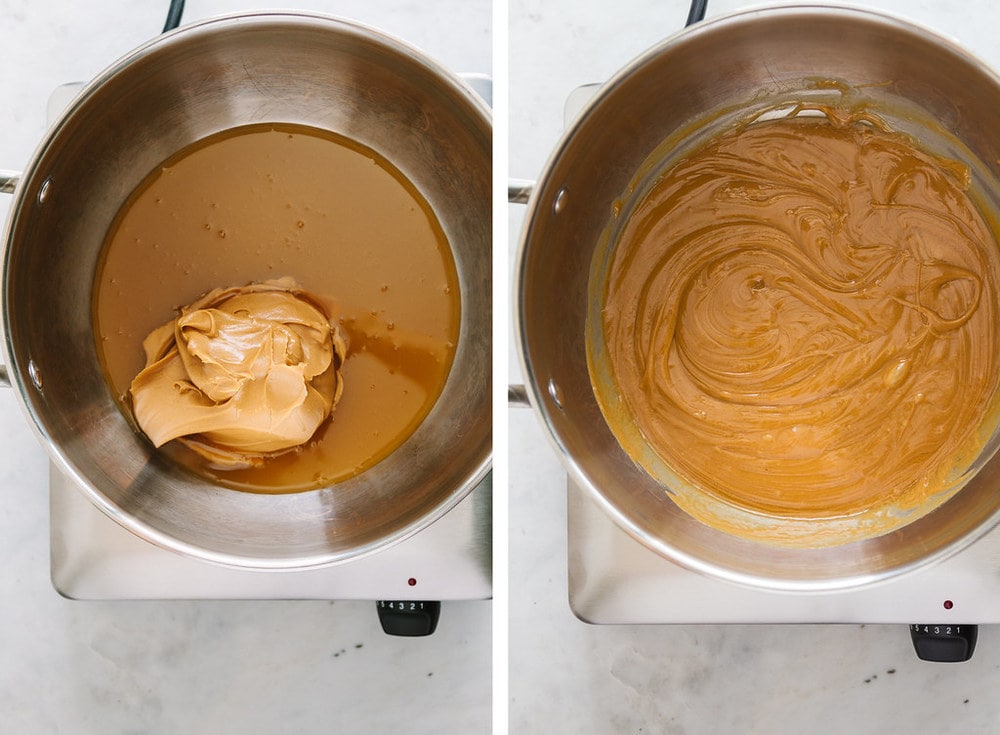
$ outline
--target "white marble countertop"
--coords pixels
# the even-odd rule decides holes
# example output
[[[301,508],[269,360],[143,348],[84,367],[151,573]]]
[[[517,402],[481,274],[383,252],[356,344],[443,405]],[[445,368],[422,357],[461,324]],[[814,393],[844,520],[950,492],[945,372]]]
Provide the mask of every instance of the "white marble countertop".
[[[491,728],[490,686],[491,605],[490,601],[444,603],[438,632],[426,639],[389,638],[380,631],[373,602],[73,602],[58,596],[49,582],[47,459],[9,389],[0,390],[0,482],[6,500],[0,505],[0,554],[5,562],[0,584],[0,731],[7,733],[380,733],[485,733]],[[44,135],[46,100],[57,85],[89,78],[163,29],[168,1],[78,3],[67,0],[1,0],[0,41],[5,56],[0,68],[0,168],[21,170]],[[435,0],[436,13],[411,0],[312,2],[306,1],[188,0],[183,17],[185,23],[217,14],[277,6],[319,11],[357,20],[404,38],[454,71],[492,73],[491,7],[489,1]],[[0,216],[7,217],[10,197],[0,196]]]
[[[0,550],[6,561],[0,581],[0,731],[16,733],[205,732],[477,733],[490,731],[490,602],[446,603],[438,633],[426,639],[393,639],[382,635],[370,602],[74,602],[61,598],[49,584],[47,459],[9,391],[0,391],[0,476],[8,498],[0,508]],[[977,653],[969,663],[955,666],[924,664],[915,658],[904,626],[588,626],[574,618],[567,603],[564,475],[533,414],[517,409],[509,417],[510,490],[509,715],[511,733],[784,733],[989,732],[1000,727],[1000,705],[991,688],[1000,682],[1000,636],[993,627],[981,628]],[[535,178],[562,129],[562,104],[567,92],[581,84],[601,80],[684,22],[687,0],[624,0],[613,5],[563,0],[510,0],[510,175]],[[45,131],[45,102],[56,85],[89,77],[161,29],[166,1],[82,3],[0,0],[0,36],[6,59],[0,70],[0,168],[22,168]],[[335,12],[405,37],[454,70],[491,72],[490,3],[343,0],[335,2],[295,2],[295,7]],[[1000,12],[990,1],[886,0],[866,3],[935,27],[1000,68],[995,29]],[[278,4],[245,0],[189,0],[183,20]],[[731,0],[709,0],[709,15],[747,5]],[[508,219],[513,242],[524,211],[513,206]],[[518,381],[517,361],[509,355],[510,378]],[[7,217],[7,198],[0,196],[0,216]]]
[[[511,733],[714,733],[920,733],[995,732],[1000,726],[1000,702],[993,688],[1000,683],[1000,634],[993,626],[980,628],[977,651],[970,662],[956,665],[923,663],[915,657],[906,625],[805,625],[589,626],[574,618],[567,601],[566,478],[532,411],[514,410],[509,416],[510,502],[509,696]],[[571,0],[510,0],[510,176],[535,179],[562,131],[563,101],[574,87],[603,80],[647,48],[684,25],[688,0],[623,0],[617,3],[578,3]],[[851,4],[884,9],[945,33],[999,69],[1000,47],[995,40],[1000,8],[991,1],[883,0]],[[511,206],[509,220],[512,256],[525,208]],[[709,16],[751,5],[733,0],[708,0]],[[509,369],[515,382],[520,372],[512,352]]]

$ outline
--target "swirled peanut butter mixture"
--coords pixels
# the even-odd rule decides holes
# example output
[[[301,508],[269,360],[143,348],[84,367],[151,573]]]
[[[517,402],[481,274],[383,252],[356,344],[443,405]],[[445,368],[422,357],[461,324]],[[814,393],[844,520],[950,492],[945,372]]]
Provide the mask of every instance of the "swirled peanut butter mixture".
[[[344,388],[340,371],[348,351],[340,330],[309,295],[298,290],[291,278],[213,291],[182,310],[179,316],[150,333],[143,343],[147,365],[130,384],[135,419],[156,447],[176,438],[213,463],[220,467],[258,466],[270,458],[309,441],[334,408]]]
[[[621,229],[609,268],[602,317],[608,356],[620,394],[649,445],[681,478],[739,507],[779,517],[822,518],[849,516],[888,502],[914,504],[949,485],[979,451],[993,427],[985,425],[998,385],[998,289],[1000,261],[996,239],[968,194],[969,172],[963,165],[935,157],[869,119],[824,109],[825,115],[792,117],[756,122],[727,132],[679,162],[654,183]]]

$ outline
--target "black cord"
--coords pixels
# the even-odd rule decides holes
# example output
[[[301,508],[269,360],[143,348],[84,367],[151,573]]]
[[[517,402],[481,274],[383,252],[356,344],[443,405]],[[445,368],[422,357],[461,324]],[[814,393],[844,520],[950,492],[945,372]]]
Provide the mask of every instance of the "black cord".
[[[707,0],[691,0],[691,3],[687,20],[685,25],[688,26],[703,20],[706,12]]]
[[[184,0],[170,0],[166,21],[163,30],[164,33],[177,28],[180,22],[184,7]]]

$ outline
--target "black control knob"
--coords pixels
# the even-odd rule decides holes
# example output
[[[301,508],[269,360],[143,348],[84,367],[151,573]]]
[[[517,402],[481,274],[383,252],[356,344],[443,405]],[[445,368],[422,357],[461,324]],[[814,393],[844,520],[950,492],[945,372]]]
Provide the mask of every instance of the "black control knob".
[[[910,629],[912,641],[917,655],[921,660],[935,662],[966,662],[973,656],[978,634],[978,625],[948,624],[911,624]]]
[[[436,628],[440,614],[441,603],[436,601],[383,601],[376,602],[379,620],[383,630],[386,634],[399,636],[424,636],[432,634]]]

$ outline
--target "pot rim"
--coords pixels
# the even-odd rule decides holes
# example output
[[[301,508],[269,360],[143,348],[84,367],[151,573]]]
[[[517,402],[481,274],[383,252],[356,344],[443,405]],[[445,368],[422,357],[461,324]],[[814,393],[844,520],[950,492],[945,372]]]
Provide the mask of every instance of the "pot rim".
[[[988,64],[952,39],[926,26],[892,13],[854,5],[795,2],[745,8],[704,20],[673,33],[633,58],[606,80],[586,102],[573,120],[567,124],[546,161],[526,203],[527,211],[518,241],[513,270],[514,338],[528,402],[540,420],[547,439],[559,457],[571,481],[585,492],[613,522],[635,540],[664,558],[690,570],[745,587],[793,593],[835,592],[876,585],[943,561],[976,542],[1000,523],[1000,507],[976,527],[932,552],[886,570],[811,579],[777,577],[741,571],[703,559],[670,543],[660,535],[650,534],[605,495],[562,441],[546,400],[546,394],[557,403],[551,386],[542,386],[529,360],[526,328],[524,286],[528,269],[528,252],[536,213],[544,206],[554,207],[563,189],[553,179],[556,168],[580,130],[585,128],[592,114],[607,98],[611,97],[636,70],[688,40],[735,23],[750,22],[753,18],[801,14],[867,18],[876,23],[887,24],[921,37],[965,59],[991,77],[996,87],[1000,90],[1000,77]]]

